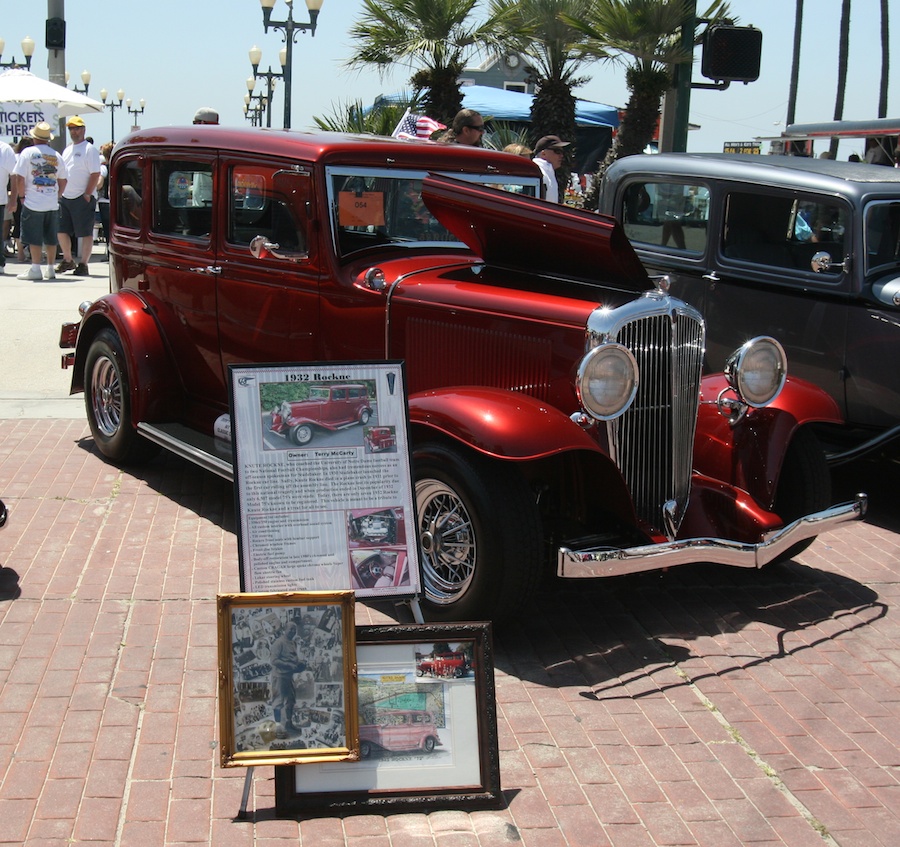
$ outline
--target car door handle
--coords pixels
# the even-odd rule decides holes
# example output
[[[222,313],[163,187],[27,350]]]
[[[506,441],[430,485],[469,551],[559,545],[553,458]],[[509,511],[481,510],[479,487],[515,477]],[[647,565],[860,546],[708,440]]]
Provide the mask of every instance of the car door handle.
[[[714,283],[720,281],[720,279],[714,271],[709,273],[702,275],[702,278],[709,281]]]
[[[196,267],[190,268],[191,272],[207,275],[217,275],[221,274],[222,270],[219,266],[206,266],[204,267]]]

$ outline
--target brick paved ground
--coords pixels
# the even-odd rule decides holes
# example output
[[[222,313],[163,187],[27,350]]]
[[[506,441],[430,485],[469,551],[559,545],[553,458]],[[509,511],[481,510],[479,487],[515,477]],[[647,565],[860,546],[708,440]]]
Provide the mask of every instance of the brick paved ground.
[[[185,844],[404,847],[494,845],[649,847],[653,845],[896,847],[900,842],[900,655],[897,466],[883,461],[844,472],[836,481],[844,494],[867,487],[876,499],[871,518],[816,542],[795,564],[757,573],[702,566],[561,589],[495,637],[504,811],[276,820],[272,768],[257,768],[250,805],[254,819],[237,822],[245,771],[217,768],[215,594],[238,589],[232,489],[224,483],[171,457],[131,474],[107,465],[95,454],[82,421],[0,420],[0,494],[12,508],[11,522],[0,537],[0,716],[0,844],[181,845]],[[359,623],[389,621],[383,612],[359,606]]]

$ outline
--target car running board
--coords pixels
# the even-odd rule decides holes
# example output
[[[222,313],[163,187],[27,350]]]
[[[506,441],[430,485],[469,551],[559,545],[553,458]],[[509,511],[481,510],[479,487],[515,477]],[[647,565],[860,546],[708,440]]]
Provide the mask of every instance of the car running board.
[[[235,481],[232,460],[232,450],[230,442],[203,434],[177,423],[154,423],[138,422],[137,430],[141,436],[171,452],[231,482]]]

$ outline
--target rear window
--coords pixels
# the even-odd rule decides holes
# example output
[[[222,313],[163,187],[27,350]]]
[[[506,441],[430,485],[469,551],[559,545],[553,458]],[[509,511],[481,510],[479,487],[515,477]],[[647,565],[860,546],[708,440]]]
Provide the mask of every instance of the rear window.
[[[701,254],[706,250],[709,209],[709,191],[705,186],[680,183],[658,182],[637,182],[629,185],[625,190],[622,216],[625,232],[632,243],[658,247],[664,247],[688,253]]]

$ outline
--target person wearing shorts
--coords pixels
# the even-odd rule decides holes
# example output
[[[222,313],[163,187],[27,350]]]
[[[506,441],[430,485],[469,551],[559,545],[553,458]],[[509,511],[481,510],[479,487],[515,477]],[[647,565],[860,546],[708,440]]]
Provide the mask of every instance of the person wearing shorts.
[[[35,141],[34,145],[25,149],[18,157],[14,173],[12,199],[22,198],[20,223],[22,240],[29,246],[32,264],[26,272],[17,278],[31,280],[54,279],[55,275],[53,264],[56,254],[59,208],[59,196],[67,184],[67,168],[61,155],[48,144],[54,137],[49,123],[41,122],[28,133]],[[41,266],[42,248],[47,254],[47,265],[42,278]]]
[[[89,263],[92,251],[97,199],[97,187],[101,173],[100,154],[96,147],[85,139],[86,128],[83,119],[78,116],[68,118],[67,125],[71,141],[63,153],[68,175],[67,185],[60,198],[59,221],[59,244],[64,256],[56,268],[57,273],[72,271],[79,276],[87,276]]]

